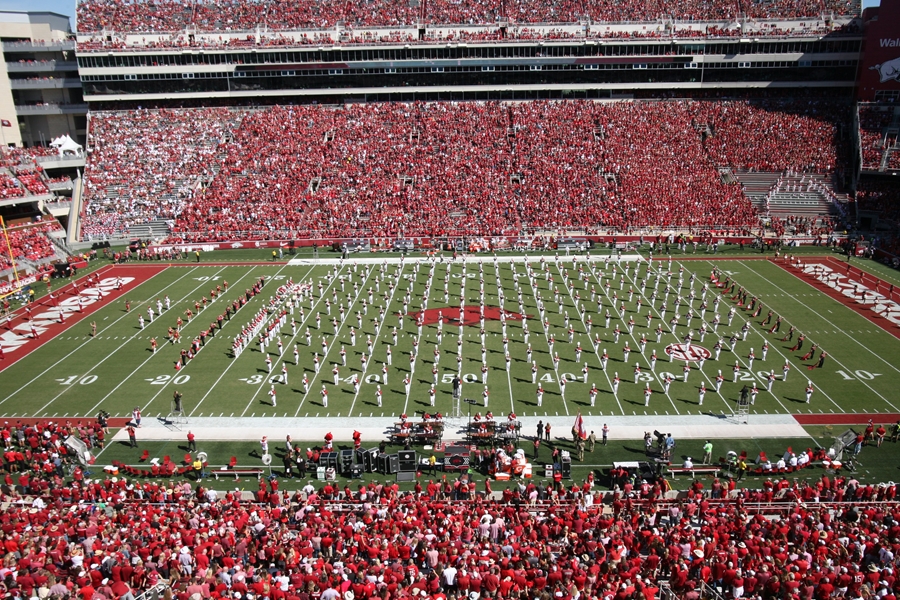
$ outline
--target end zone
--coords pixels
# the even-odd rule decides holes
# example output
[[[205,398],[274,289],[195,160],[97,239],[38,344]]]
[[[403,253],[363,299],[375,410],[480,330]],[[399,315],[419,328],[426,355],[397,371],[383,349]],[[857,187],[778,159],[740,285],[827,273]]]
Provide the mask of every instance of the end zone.
[[[0,351],[1,349],[0,372],[15,364],[28,354],[85,319],[101,308],[116,300],[167,268],[163,265],[135,267],[114,265],[107,269],[101,269],[96,274],[100,278],[89,287],[83,287],[93,274],[81,278],[53,292],[54,300],[47,295],[39,301],[10,313],[9,318],[4,324],[4,330],[0,335]]]

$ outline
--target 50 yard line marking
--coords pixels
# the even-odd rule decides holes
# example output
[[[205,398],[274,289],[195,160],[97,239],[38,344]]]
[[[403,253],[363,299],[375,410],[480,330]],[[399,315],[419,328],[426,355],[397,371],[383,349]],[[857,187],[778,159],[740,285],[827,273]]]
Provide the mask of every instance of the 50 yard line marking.
[[[36,381],[41,378],[93,340],[90,338],[83,343],[61,358],[11,394],[0,401],[0,405],[16,395]],[[117,324],[121,320],[132,315],[132,313],[125,313],[100,331],[101,334]],[[162,292],[171,287],[195,271],[198,267],[194,267],[184,275],[160,290]],[[148,283],[153,279],[168,269],[164,269],[141,283],[134,288],[135,291]],[[140,334],[135,334],[132,338],[133,339]],[[103,309],[111,305],[108,303]]]

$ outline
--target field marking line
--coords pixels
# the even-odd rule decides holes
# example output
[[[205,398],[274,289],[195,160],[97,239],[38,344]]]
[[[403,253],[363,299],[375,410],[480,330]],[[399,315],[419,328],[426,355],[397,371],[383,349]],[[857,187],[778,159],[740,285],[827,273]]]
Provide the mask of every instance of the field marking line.
[[[824,296],[840,305],[843,308],[847,309],[866,320],[869,325],[875,326],[895,338],[900,339],[899,337],[878,323],[868,318],[863,314],[852,307],[845,304],[841,301],[831,297],[826,293],[815,288],[812,284],[780,265],[773,263],[779,268],[805,284],[814,290],[816,294]],[[856,343],[862,347],[868,352],[886,364],[890,368],[900,373],[900,369],[884,360],[881,356],[871,351],[871,349],[860,343],[852,336],[848,336]],[[824,316],[815,311],[812,311],[820,317],[824,320]],[[838,327],[838,331],[847,335],[847,333]],[[826,320],[829,325],[833,327],[831,323]],[[860,329],[859,333],[864,333]],[[823,285],[828,285],[823,282]],[[815,278],[814,276],[810,275],[811,277]]]
[[[615,319],[621,321],[626,331],[628,330],[627,321],[619,315],[619,307],[615,306],[609,293],[609,292],[597,276],[595,271],[591,268],[591,272],[600,287],[602,292],[610,302],[610,305],[615,315]],[[633,332],[627,334],[635,343],[636,347],[632,351],[645,361],[647,370],[651,373],[651,378],[658,381],[661,378],[650,367],[650,359],[639,351],[639,341]],[[681,414],[669,393],[664,391],[664,393],[678,416]],[[631,281],[632,285],[636,285],[636,283],[630,274],[627,278]],[[617,261],[611,261],[611,264],[618,266],[620,263]],[[635,262],[635,269],[639,269],[640,262]],[[602,304],[602,303],[598,303],[598,315]],[[623,363],[626,366],[630,367],[630,365]],[[610,280],[613,281],[612,276],[610,276]],[[604,274],[605,272],[605,262],[604,264]],[[643,293],[640,297],[645,297]],[[609,288],[612,289],[612,283]],[[624,289],[621,290],[624,294]],[[651,303],[650,302],[652,308],[652,301]]]
[[[312,291],[310,296],[316,300],[310,304],[309,314],[304,317],[297,329],[297,332],[290,337],[287,344],[283,344],[283,348],[293,343],[298,337],[304,324],[308,323],[313,316],[314,309],[320,304],[325,297],[325,291],[331,287],[336,282],[340,280],[339,271],[336,270],[334,280],[322,289],[322,293],[317,299]],[[264,377],[262,381],[252,395],[247,405],[241,415],[244,416],[251,407],[257,403],[257,398],[265,385],[274,385],[272,379],[278,380],[279,375],[275,374],[267,373],[268,377]],[[322,356],[322,360],[320,363],[320,373],[325,368],[325,364],[327,354]],[[310,390],[311,392],[313,382],[316,378],[318,374],[314,373],[314,377],[310,382]],[[282,354],[277,358],[284,364],[286,363]],[[280,303],[279,308],[291,300],[287,297],[286,302]],[[281,328],[278,328],[278,336],[281,337]],[[317,335],[323,331],[319,328],[317,328]],[[328,345],[329,353],[333,344]],[[345,316],[345,322],[350,316]],[[265,355],[265,357],[269,355],[268,350]],[[308,276],[310,271],[306,272]],[[312,347],[312,343],[310,343],[310,348]],[[323,338],[328,336],[322,335]],[[280,269],[276,274],[280,273]],[[299,411],[299,406],[297,410]]]
[[[562,392],[562,387],[560,384],[560,375],[558,369],[552,368],[557,378],[556,382],[560,391],[560,396],[563,402],[566,416],[571,416],[566,399]],[[552,363],[553,358],[553,349],[550,348],[549,339],[550,335],[549,331],[550,327],[545,328],[542,321],[540,324],[544,339],[548,349],[548,354]],[[536,310],[540,313],[538,301],[538,291],[540,288],[539,277],[535,277],[534,284],[529,282],[533,294],[535,298],[535,302]],[[552,292],[549,281],[548,282],[548,291]],[[543,298],[541,294],[541,303],[543,303]],[[544,311],[546,312],[546,305]]]
[[[760,379],[748,366],[748,364],[740,354],[734,352],[734,349],[729,347],[729,350],[743,368],[743,370],[750,373],[754,381],[758,380],[762,383],[763,387],[760,391],[764,390],[772,396],[784,410],[788,415],[793,413],[783,404],[774,391],[770,392],[768,390],[767,382]],[[705,324],[711,324],[702,313],[698,318]],[[713,294],[713,298],[715,298],[719,288],[713,288],[709,291]],[[712,335],[717,337],[721,335],[712,329]],[[713,309],[711,312],[718,315],[717,309]],[[738,342],[742,341],[738,335]],[[722,335],[721,339],[724,339],[724,334],[720,334]],[[700,274],[701,280],[704,276]],[[679,266],[683,266],[682,265],[679,261]],[[751,332],[753,329],[752,324],[751,326]],[[745,380],[739,379],[740,382]],[[706,262],[711,262],[707,260]]]
[[[80,350],[94,338],[90,338],[51,365],[10,395],[0,401],[0,405],[13,397],[52,370],[64,361]],[[131,317],[133,313],[127,312],[99,331],[98,336],[117,324],[118,322],[127,317]],[[165,268],[144,281],[134,288],[136,290],[167,270]],[[191,274],[192,270],[160,290],[163,291],[176,284],[187,276]],[[16,361],[22,360],[26,355]],[[136,334],[131,337],[135,337],[140,334]]]
[[[126,345],[140,336],[142,334],[139,332],[126,340],[113,351],[106,356],[85,372],[83,376],[90,375],[101,365],[114,356]],[[63,390],[39,409],[39,412],[44,410],[68,391],[74,387],[70,386],[64,386]],[[183,302],[186,297],[194,293],[200,286],[206,283],[205,281],[199,284],[190,292],[177,302]],[[92,408],[85,412],[85,416],[89,415],[100,405],[97,402]],[[115,389],[122,385],[123,381],[118,384]],[[158,316],[153,320],[155,321],[159,318]],[[148,358],[152,358],[153,354]]]
[[[203,396],[197,403],[192,410],[188,415],[188,417],[192,417],[194,413],[205,400],[212,392],[221,381],[234,364],[236,364],[240,357],[233,357],[231,361],[228,364],[222,371],[219,376],[206,392]],[[279,275],[286,265],[285,265],[275,273],[275,274],[271,276],[273,284],[275,283],[274,277]],[[307,277],[314,267],[313,265],[307,272],[300,281],[301,282]],[[265,266],[263,265],[255,265],[250,267],[250,271],[251,271],[258,266]],[[249,345],[253,343],[251,340],[248,344],[249,349]],[[266,383],[269,380],[264,378]],[[248,307],[249,304],[243,305]],[[303,322],[307,322],[305,318]],[[324,295],[324,289],[323,292]]]
[[[92,407],[86,414],[91,414],[95,410],[105,401],[117,390],[123,385],[136,373],[146,365],[156,354],[151,352],[150,356],[127,376],[114,388],[105,396]],[[207,342],[203,345],[201,347],[195,355],[195,360],[199,353],[215,340],[215,336],[211,339],[207,340]],[[248,276],[252,270],[252,268],[234,282],[236,283],[231,285],[237,284]],[[227,326],[230,320],[228,320],[222,323],[222,329]],[[223,267],[220,271],[216,273],[215,277],[223,270],[229,267]],[[209,282],[211,280],[207,279],[207,280],[202,282],[201,285]],[[142,410],[146,409],[149,405],[148,403]],[[186,324],[190,326],[190,322]],[[185,325],[184,329],[188,329]],[[212,307],[212,304],[207,305]],[[181,374],[179,370],[179,375]],[[221,329],[218,330],[221,331]]]
[[[374,357],[375,344],[379,338],[387,317],[390,312],[390,306],[399,287],[398,280],[394,280],[395,285],[388,298],[387,303],[384,307],[385,313],[385,319],[380,320],[378,327],[374,330],[373,351],[372,355],[367,362],[367,369],[369,364],[374,362],[373,355]],[[348,417],[352,417],[352,413],[356,402],[363,388],[364,381],[360,379],[358,390],[354,392],[353,399],[348,413]],[[362,293],[362,286],[360,286],[360,293]],[[398,279],[400,276],[401,270],[398,274]],[[412,385],[412,374],[410,376]],[[383,381],[382,384],[387,385]],[[299,413],[299,406],[297,410]],[[374,268],[371,270],[374,272]],[[421,344],[421,340],[418,342]],[[377,279],[377,274],[375,278]],[[408,394],[407,401],[408,403]]]
[[[234,357],[222,371],[219,376],[202,397],[187,416],[192,417],[199,407],[203,402],[212,392],[232,366],[238,361],[239,357]],[[278,277],[287,265],[284,265],[272,275],[268,277],[269,281],[268,285],[274,285],[280,287],[275,277]],[[271,267],[275,265],[251,265],[248,272],[241,277],[241,279],[248,276],[256,268],[262,266],[267,266]],[[238,308],[239,311],[245,307],[250,305],[251,301],[246,304]],[[162,388],[151,400],[151,402],[162,392]],[[266,377],[261,385],[263,385],[269,381]],[[266,306],[263,298],[262,309]],[[251,340],[248,344],[248,348],[253,343]],[[270,320],[266,318],[265,322],[268,323]],[[284,305],[280,303],[279,307]],[[236,312],[234,316],[238,314]]]
[[[668,328],[661,314],[652,301],[646,294],[646,290],[642,291],[637,282],[637,267],[633,275],[628,276],[632,284],[639,289],[638,294],[647,301],[647,305],[651,312],[655,313],[660,321],[664,331],[667,331],[667,336],[671,335],[676,338],[676,343],[681,341],[675,330]],[[697,367],[697,370],[700,374],[710,385],[706,392],[712,391],[715,395],[719,396],[722,401],[733,417],[735,412],[721,391],[715,391],[716,387],[713,379],[703,370]],[[645,278],[649,279],[651,271],[655,275],[658,271],[653,269],[651,264],[648,263]],[[661,379],[662,371],[658,374],[652,370],[650,371],[657,380]],[[677,373],[673,373],[673,378],[675,382],[679,381]],[[689,310],[693,311],[693,307],[688,303]],[[694,270],[689,272],[695,274]],[[684,289],[682,285],[679,290]],[[703,321],[702,316],[698,317]],[[675,361],[666,361],[670,363]],[[660,271],[660,278],[662,274]]]
[[[604,375],[609,386],[609,390],[612,394],[623,416],[627,415],[617,393],[613,391],[613,387],[612,380],[609,378],[608,371],[602,368],[602,362],[599,345],[595,346],[593,341],[587,333],[579,332],[578,334],[579,338],[583,336],[587,338],[587,342],[594,350],[593,354],[597,357],[598,363],[597,367]],[[580,320],[586,332],[587,326],[586,321],[579,315],[577,307],[575,307],[576,314]],[[603,297],[597,296],[599,302],[594,302],[597,306],[598,316]],[[569,294],[574,306],[574,297],[570,289]],[[588,262],[588,269],[593,273],[593,269]]]
[[[309,389],[302,397],[295,412],[295,416],[299,415],[299,412],[314,388],[314,384],[319,374],[323,372],[329,356],[335,351],[335,346],[339,346],[339,338],[343,330],[346,323],[350,320],[352,308],[355,306],[366,285],[376,271],[373,264],[366,271],[365,279],[361,283],[352,300],[347,306],[345,318],[340,323],[337,332],[333,334],[334,343],[329,344],[328,352],[322,357],[321,366],[318,373],[313,372],[313,377],[310,381]],[[372,361],[370,355],[367,361],[365,370],[361,370],[360,379],[360,391],[361,391],[367,371]],[[339,281],[340,277],[335,275],[334,280],[328,287]],[[324,289],[323,294],[317,302],[324,298]]]
[[[885,402],[889,406],[895,411],[900,411],[898,407],[893,404],[886,398],[867,383],[861,379],[856,379]],[[769,283],[774,288],[786,293],[784,289],[772,282],[770,279],[747,267],[752,272],[758,277]],[[793,296],[789,296],[802,306],[822,319],[827,321],[822,315],[801,301],[797,300]],[[846,337],[852,340],[860,346],[866,347],[846,333],[843,329],[837,328],[838,331]],[[845,365],[831,355],[832,361],[844,369],[848,369]],[[846,410],[840,407],[837,403],[832,401],[840,409],[846,412]],[[811,288],[812,286],[806,282],[802,282]],[[830,401],[831,399],[828,395],[822,392]],[[887,364],[882,357],[877,357]],[[807,339],[811,344],[813,341],[807,337]],[[891,365],[888,365],[895,370],[898,370]],[[873,352],[869,351],[872,355],[877,356]]]

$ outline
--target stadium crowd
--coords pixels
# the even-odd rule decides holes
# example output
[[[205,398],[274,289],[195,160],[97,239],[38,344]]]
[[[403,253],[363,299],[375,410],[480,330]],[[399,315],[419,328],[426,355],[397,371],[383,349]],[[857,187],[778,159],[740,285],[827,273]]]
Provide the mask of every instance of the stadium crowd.
[[[774,476],[754,490],[732,480],[697,481],[677,499],[663,500],[663,484],[626,477],[603,493],[591,481],[558,483],[523,480],[492,494],[463,479],[418,479],[413,491],[401,491],[395,482],[309,482],[293,491],[282,490],[279,478],[263,479],[253,493],[215,491],[201,481],[129,480],[115,476],[86,478],[78,466],[73,483],[64,485],[67,449],[63,442],[71,433],[89,442],[105,438],[105,426],[94,422],[5,425],[0,430],[4,443],[4,499],[9,502],[0,519],[6,551],[3,568],[4,597],[98,600],[129,600],[160,582],[170,585],[163,598],[256,600],[453,599],[504,598],[654,600],[667,588],[682,598],[709,597],[703,586],[719,590],[723,599],[751,598],[813,600],[872,598],[895,600],[900,584],[895,572],[900,542],[896,484],[866,485],[851,476],[825,474],[809,482]]]
[[[37,223],[11,227],[7,231],[12,257],[17,260],[23,258],[33,261],[37,261],[54,256],[55,252],[53,245],[47,235],[50,231],[62,229],[60,224],[50,216],[45,221]],[[0,262],[0,270],[10,268],[12,264],[9,254],[4,252]]]
[[[131,224],[156,219],[171,219],[183,209],[185,203],[194,193],[193,185],[203,178],[210,178],[214,175],[213,166],[217,161],[217,153],[225,132],[236,127],[242,114],[225,109],[212,108],[192,111],[170,110],[147,111],[143,110],[117,114],[112,119],[101,114],[92,119],[90,134],[91,154],[85,176],[85,192],[86,210],[83,233],[90,236],[126,231]]]
[[[883,155],[885,151],[885,131],[892,122],[894,115],[894,106],[868,103],[860,103],[859,108],[859,126],[860,146],[862,154],[862,168],[869,170],[878,170],[881,165]]]
[[[664,17],[687,21],[712,21],[733,20],[742,14],[755,19],[819,18],[822,14],[851,15],[859,14],[859,4],[845,0],[818,0],[757,2],[753,0],[739,0],[717,3],[700,0],[679,0],[668,3],[645,3],[634,0],[615,2],[608,0],[588,0],[584,2],[561,0],[544,3],[505,3],[495,0],[435,1],[416,5],[379,0],[365,3],[317,3],[310,0],[294,0],[287,2],[236,0],[207,0],[186,4],[172,0],[82,0],[77,7],[78,31],[82,33],[117,32],[178,32],[189,28],[201,32],[251,31],[260,26],[276,31],[331,28],[338,24],[351,27],[415,25],[421,20],[428,23],[465,24],[490,24],[505,19],[523,23],[574,23],[586,18],[596,22],[652,22]]]
[[[99,113],[92,118],[91,149],[87,167],[85,234],[94,235],[122,232],[130,224],[159,219],[173,220],[176,234],[197,234],[196,239],[212,240],[245,235],[248,229],[278,237],[343,236],[355,231],[381,237],[454,234],[514,235],[528,227],[619,228],[652,225],[755,227],[755,213],[737,184],[724,183],[718,167],[762,170],[828,173],[839,166],[836,126],[845,107],[820,100],[760,102],[579,102],[376,104],[343,107],[279,106],[253,111],[218,109]],[[201,179],[208,187],[196,192]]]

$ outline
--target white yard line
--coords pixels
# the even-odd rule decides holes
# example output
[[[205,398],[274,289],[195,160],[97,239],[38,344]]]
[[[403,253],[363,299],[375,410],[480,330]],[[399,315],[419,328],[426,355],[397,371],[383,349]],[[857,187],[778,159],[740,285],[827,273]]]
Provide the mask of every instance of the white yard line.
[[[740,264],[768,283],[774,288],[784,293],[788,297],[792,298],[807,310],[812,313],[827,321],[821,314],[811,308],[795,296],[787,294],[784,289],[776,285],[770,280],[748,266],[741,262]],[[900,410],[891,402],[862,379],[856,379],[882,400],[895,411]],[[846,409],[842,408],[833,400],[817,385],[816,387],[819,392],[834,403],[841,410],[846,412]],[[860,346],[864,348],[866,347],[860,343],[841,329],[837,328],[844,336],[852,340]],[[848,368],[832,355],[829,356],[833,362],[844,369]],[[866,348],[872,355],[877,357],[890,367],[896,371],[897,369],[888,363],[882,358],[867,348]],[[814,343],[809,335],[805,337],[810,343]],[[804,282],[807,286],[812,287],[809,283]],[[812,380],[812,376],[808,376],[808,380]]]
[[[80,350],[93,339],[89,339],[64,356],[4,399],[0,400],[0,404],[2,404],[50,372],[67,359]],[[130,317],[137,313],[127,312],[98,332],[101,334],[113,327],[123,319]],[[199,267],[194,267],[184,275],[163,288],[160,292],[161,293],[176,284],[195,271]],[[164,272],[167,269],[163,269],[134,288],[136,290],[148,283],[157,276]],[[138,333],[132,336],[129,341],[138,337],[142,334]],[[142,305],[142,302],[137,305]]]

